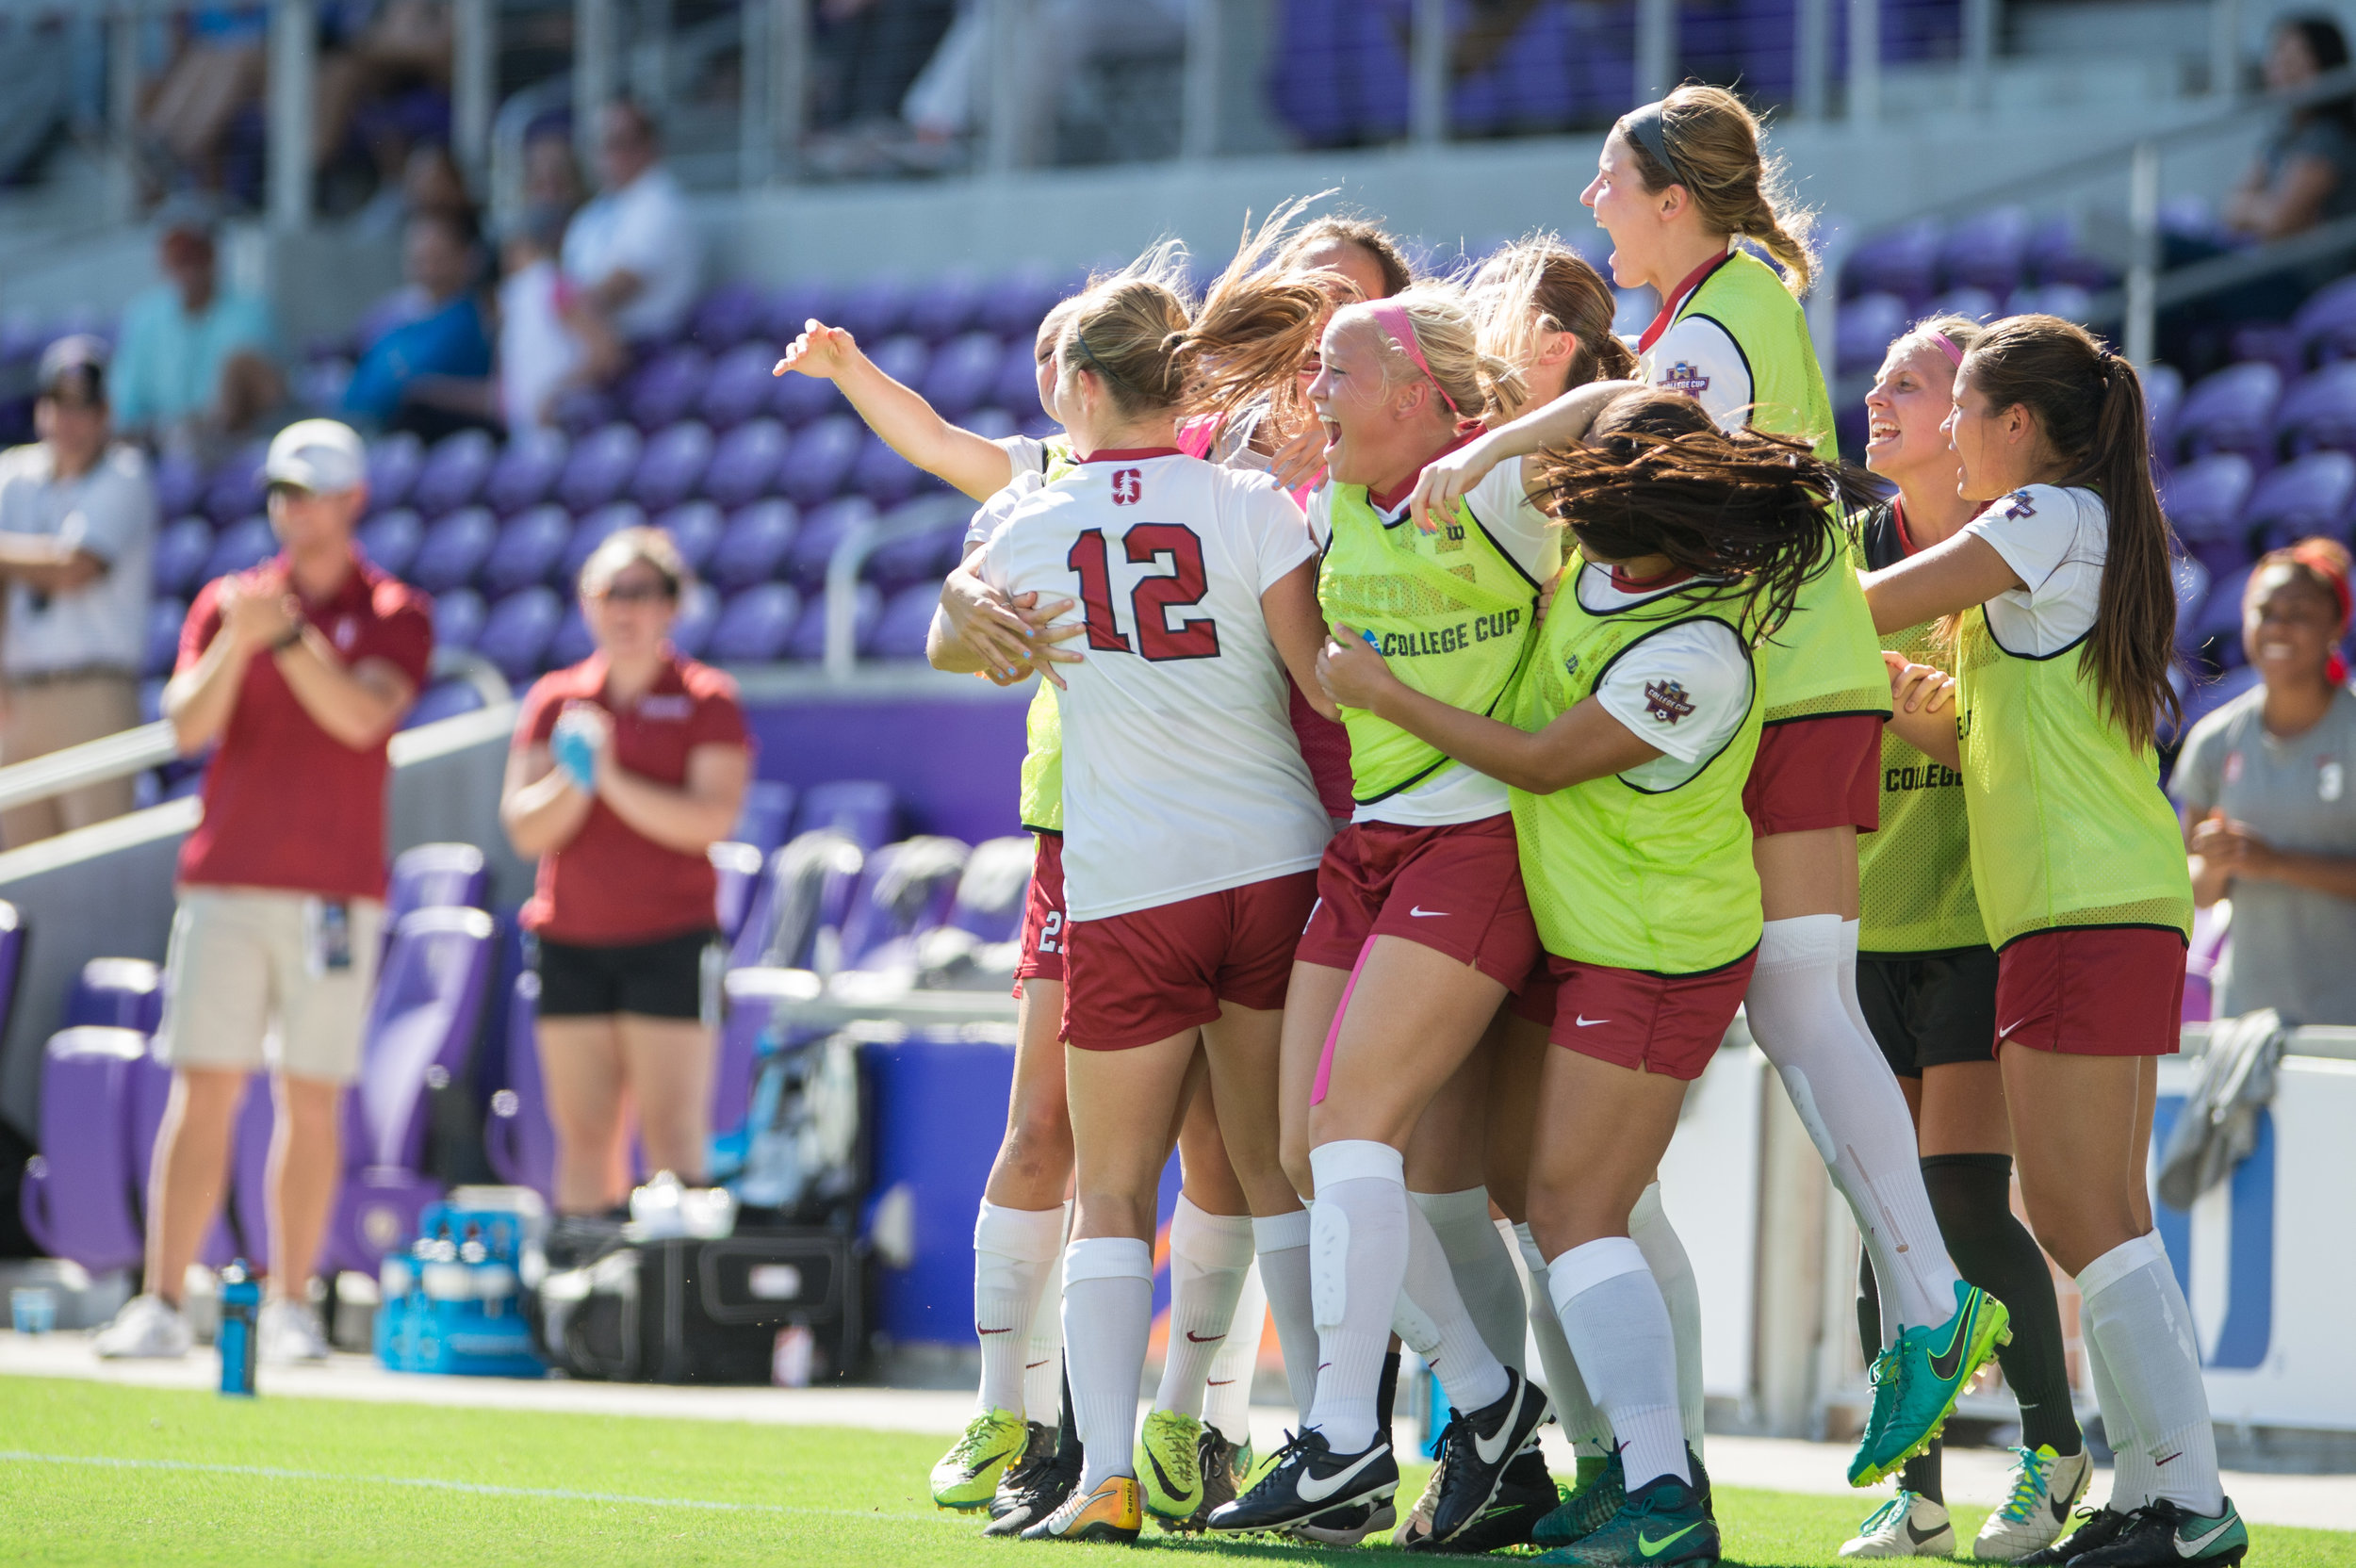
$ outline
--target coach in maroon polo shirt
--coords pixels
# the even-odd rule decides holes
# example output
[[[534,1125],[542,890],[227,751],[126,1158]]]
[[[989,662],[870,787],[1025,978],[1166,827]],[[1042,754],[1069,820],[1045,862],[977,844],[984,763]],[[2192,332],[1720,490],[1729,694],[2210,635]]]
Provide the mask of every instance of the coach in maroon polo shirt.
[[[257,1336],[264,1360],[318,1360],[327,1351],[307,1287],[339,1182],[339,1095],[358,1071],[362,1030],[380,942],[385,878],[386,743],[427,676],[433,632],[426,596],[379,572],[352,548],[353,529],[367,504],[364,455],[358,436],[339,422],[307,419],[280,433],[266,458],[269,515],[284,552],[260,567],[206,584],[190,608],[164,707],[184,755],[214,747],[203,796],[203,819],[182,848],[158,1048],[173,1069],[173,1091],[155,1143],[148,1214],[146,1288],[97,1339],[102,1356],[177,1356],[190,1344],[179,1305],[182,1279],[221,1207],[236,1112],[251,1072],[269,1066],[278,1119],[269,1164],[269,1288]]]

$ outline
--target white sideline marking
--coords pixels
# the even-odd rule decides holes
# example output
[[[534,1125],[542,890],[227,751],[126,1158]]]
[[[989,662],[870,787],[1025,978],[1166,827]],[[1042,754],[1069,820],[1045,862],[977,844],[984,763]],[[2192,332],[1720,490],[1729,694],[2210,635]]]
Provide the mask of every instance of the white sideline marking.
[[[875,1522],[905,1521],[960,1523],[960,1519],[936,1514],[904,1514],[747,1502],[667,1497],[552,1488],[517,1487],[436,1478],[330,1473],[279,1467],[0,1450],[0,1462],[111,1469],[177,1471],[276,1479],[413,1488],[490,1496],[606,1503],[717,1511],[823,1516]]]

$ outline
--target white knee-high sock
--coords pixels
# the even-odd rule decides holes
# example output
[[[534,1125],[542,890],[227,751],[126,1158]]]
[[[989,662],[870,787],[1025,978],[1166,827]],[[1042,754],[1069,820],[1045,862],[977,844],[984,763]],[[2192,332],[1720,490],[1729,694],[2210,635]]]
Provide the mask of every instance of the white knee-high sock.
[[[2190,1310],[2156,1235],[2147,1234],[2123,1243],[2088,1265],[2077,1277],[2092,1329],[2091,1338],[2101,1345],[2109,1379],[2150,1463],[2151,1495],[2170,1500],[2200,1515],[2216,1515],[2223,1507],[2214,1436]],[[2105,1408],[2105,1426],[2109,1428],[2112,1410]]]
[[[1527,1222],[1513,1228],[1530,1280],[1528,1322],[1536,1346],[1548,1398],[1565,1435],[1581,1455],[1599,1456],[1608,1452],[1613,1439],[1609,1422],[1595,1406],[1568,1343],[1550,1292],[1548,1266]]]
[[[1028,1419],[1055,1428],[1060,1420],[1062,1372],[1062,1333],[1061,1312],[1063,1243],[1069,1233],[1072,1204],[1068,1201],[1062,1205],[1062,1220],[1055,1258],[1042,1273],[1038,1307],[1033,1314],[1026,1347],[1023,1379],[1023,1410]]]
[[[1419,1205],[1411,1204],[1406,1217],[1408,1234],[1407,1267],[1391,1325],[1405,1344],[1421,1355],[1443,1385],[1451,1405],[1461,1411],[1479,1410],[1503,1396],[1511,1385],[1501,1361],[1493,1351],[1459,1291],[1444,1248]]]
[[[1670,1318],[1677,1357],[1679,1412],[1686,1441],[1697,1456],[1703,1452],[1705,1405],[1701,1344],[1701,1310],[1698,1287],[1689,1257],[1664,1211],[1658,1182],[1646,1185],[1630,1214],[1628,1233],[1643,1253],[1661,1291]]]
[[[1256,1257],[1245,1274],[1227,1336],[1212,1359],[1203,1400],[1202,1419],[1238,1446],[1249,1438],[1249,1407],[1268,1315],[1268,1300]]]
[[[1577,1247],[1550,1261],[1548,1285],[1567,1339],[1619,1444],[1629,1494],[1665,1474],[1692,1481],[1678,1411],[1674,1341],[1666,1306],[1640,1249],[1628,1237],[1605,1237]]]
[[[1526,1361],[1528,1303],[1509,1249],[1490,1213],[1490,1198],[1485,1185],[1453,1193],[1409,1193],[1438,1242],[1457,1292],[1489,1351],[1501,1364],[1521,1370]],[[1411,1276],[1409,1298],[1415,1295]]]
[[[1399,1151],[1372,1140],[1337,1140],[1311,1152],[1317,1197],[1311,1210],[1311,1272],[1319,1356],[1316,1395],[1306,1424],[1321,1430],[1335,1454],[1357,1454],[1372,1444],[1375,1434],[1376,1398],[1394,1315],[1407,1269],[1410,1214]]]
[[[1861,944],[1861,920],[1848,919],[1841,922],[1840,942],[1840,966],[1841,998],[1857,1034],[1879,1046],[1861,1006],[1856,978]]]
[[[1062,1242],[1063,1208],[1024,1212],[981,1201],[974,1232],[974,1318],[983,1369],[976,1405],[982,1413],[999,1409],[1026,1414],[1025,1364],[1043,1284],[1051,1274]]]
[[[1289,1393],[1301,1426],[1305,1429],[1317,1391],[1319,1347],[1313,1300],[1310,1213],[1306,1208],[1279,1216],[1254,1217],[1253,1228],[1261,1282],[1278,1331]]]
[[[1137,1408],[1151,1328],[1153,1269],[1151,1244],[1134,1237],[1076,1238],[1066,1250],[1063,1308],[1066,1353],[1077,1432],[1085,1450],[1082,1491],[1091,1491],[1109,1477],[1133,1475]]]
[[[1171,1293],[1165,1365],[1153,1408],[1193,1415],[1201,1409],[1210,1367],[1234,1328],[1236,1304],[1254,1255],[1252,1217],[1216,1216],[1203,1210],[1180,1194],[1170,1231]]]
[[[2148,1449],[2139,1439],[2129,1409],[2121,1398],[2094,1331],[2091,1309],[2082,1296],[2080,1305],[2082,1346],[2099,1408],[2102,1413],[2105,1438],[2113,1452],[2113,1478],[2107,1507],[2125,1513],[2152,1501],[2153,1472]]]
[[[1825,914],[1766,922],[1744,1006],[1753,1036],[1779,1073],[1793,1105],[1854,1215],[1873,1256],[1887,1322],[1917,1327],[1946,1322],[1955,1312],[1954,1290],[1959,1277],[1950,1261],[1923,1185],[1912,1125],[1894,1077],[1872,1037],[1852,1022],[1841,978],[1841,917]]]

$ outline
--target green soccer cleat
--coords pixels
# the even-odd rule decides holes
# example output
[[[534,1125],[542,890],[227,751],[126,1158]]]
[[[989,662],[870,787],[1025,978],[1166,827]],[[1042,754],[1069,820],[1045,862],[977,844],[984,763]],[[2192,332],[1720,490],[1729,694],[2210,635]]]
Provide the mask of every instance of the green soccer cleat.
[[[1708,1568],[1719,1561],[1720,1533],[1700,1493],[1685,1481],[1664,1475],[1634,1493],[1604,1525],[1575,1543],[1545,1552],[1532,1560],[1545,1563],[1577,1564],[1586,1568],[1672,1568],[1672,1564]]]
[[[1136,1465],[1144,1510],[1168,1527],[1186,1527],[1203,1502],[1203,1485],[1199,1464],[1203,1428],[1199,1419],[1176,1412],[1155,1410],[1146,1416],[1137,1447]]]
[[[1876,1361],[1875,1409],[1848,1473],[1852,1486],[1867,1487],[1896,1472],[1910,1458],[1923,1451],[1941,1429],[1965,1386],[2000,1346],[2010,1342],[2007,1311],[2000,1300],[1959,1280],[1955,1286],[1957,1312],[1938,1328],[1903,1328],[1895,1344]],[[1894,1387],[1886,1400],[1882,1390],[1894,1379]]]
[[[1029,1440],[1028,1425],[1023,1416],[1001,1409],[973,1416],[954,1446],[933,1468],[930,1478],[931,1496],[938,1507],[963,1511],[987,1508],[994,1498],[1000,1478],[1008,1465],[1022,1461]]]
[[[2218,1515],[2201,1516],[2168,1499],[2155,1500],[2133,1511],[2117,1536],[2108,1543],[2079,1551],[2068,1560],[2072,1568],[2172,1568],[2178,1564],[2197,1564],[2218,1568],[2240,1562],[2250,1548],[2249,1533],[2230,1498],[2225,1498]]]
[[[1623,1462],[1616,1447],[1608,1457],[1579,1456],[1574,1485],[1555,1510],[1539,1521],[1532,1530],[1532,1540],[1542,1547],[1564,1547],[1587,1537],[1607,1523],[1619,1511],[1626,1500]]]

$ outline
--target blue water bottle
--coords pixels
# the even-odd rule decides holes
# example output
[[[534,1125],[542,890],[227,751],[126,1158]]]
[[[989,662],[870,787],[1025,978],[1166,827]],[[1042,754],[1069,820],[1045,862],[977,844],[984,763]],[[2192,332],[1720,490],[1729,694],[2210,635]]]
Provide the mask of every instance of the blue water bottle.
[[[221,1304],[217,1344],[221,1358],[220,1392],[225,1396],[254,1396],[255,1393],[256,1341],[261,1295],[260,1286],[241,1259],[232,1263],[221,1275]]]

